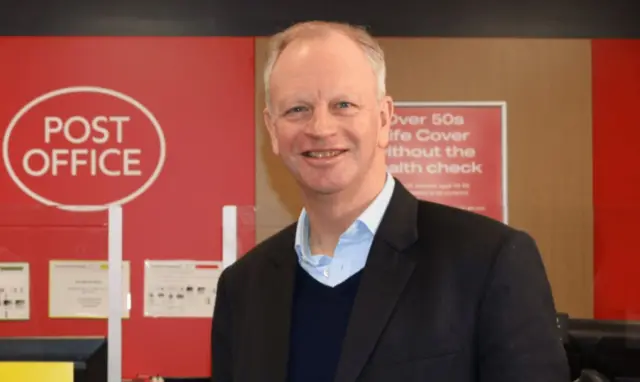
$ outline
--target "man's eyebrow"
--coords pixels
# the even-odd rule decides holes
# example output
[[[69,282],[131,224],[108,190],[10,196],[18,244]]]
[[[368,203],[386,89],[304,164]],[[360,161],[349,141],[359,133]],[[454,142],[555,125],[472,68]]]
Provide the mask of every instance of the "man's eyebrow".
[[[296,98],[292,98],[284,100],[279,103],[278,104],[279,107],[283,109],[287,109],[295,106],[304,105],[308,104],[309,102],[304,100],[304,98],[300,97],[294,97]]]
[[[346,100],[357,103],[361,103],[362,97],[354,94],[348,93],[340,93],[331,99],[335,100]]]

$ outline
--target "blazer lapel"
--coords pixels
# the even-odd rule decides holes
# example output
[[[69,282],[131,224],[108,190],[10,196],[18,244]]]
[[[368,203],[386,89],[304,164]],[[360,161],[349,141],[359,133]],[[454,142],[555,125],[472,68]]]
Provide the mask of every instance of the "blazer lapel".
[[[256,364],[248,364],[247,367],[251,368],[259,365],[259,370],[264,370],[265,374],[260,375],[260,379],[266,381],[285,381],[287,376],[287,366],[289,354],[289,344],[291,313],[297,256],[293,247],[294,235],[289,235],[289,230],[284,233],[281,242],[269,256],[261,281],[257,286],[260,290],[256,291],[260,298],[260,311],[256,317],[263,317],[261,329],[256,334],[259,338],[255,338],[253,342],[259,346]]]
[[[411,275],[415,266],[414,260],[402,252],[417,240],[417,215],[418,201],[396,180],[394,193],[374,239],[363,274],[351,314],[347,332],[343,343],[341,355],[334,382],[354,382],[369,358],[379,337],[387,322],[399,297]]]

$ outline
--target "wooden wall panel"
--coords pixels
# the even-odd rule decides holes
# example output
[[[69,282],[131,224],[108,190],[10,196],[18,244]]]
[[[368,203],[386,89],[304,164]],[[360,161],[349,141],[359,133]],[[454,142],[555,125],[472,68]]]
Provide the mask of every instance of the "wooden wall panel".
[[[385,38],[380,40],[387,55],[388,75],[388,91],[396,101],[506,101],[508,106],[508,181],[510,224],[532,234],[540,246],[552,285],[558,309],[579,317],[593,317],[593,240],[592,175],[591,60],[589,40]],[[295,184],[277,158],[272,154],[262,119],[264,96],[262,73],[266,52],[266,38],[256,40],[256,232],[258,242],[295,220],[301,207]]]

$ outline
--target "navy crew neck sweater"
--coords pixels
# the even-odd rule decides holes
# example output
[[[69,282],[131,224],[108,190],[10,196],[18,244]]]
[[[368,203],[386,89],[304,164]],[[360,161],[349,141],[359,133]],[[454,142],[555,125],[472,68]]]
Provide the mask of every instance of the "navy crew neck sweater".
[[[288,370],[288,382],[332,382],[340,356],[342,344],[346,331],[352,306],[357,292],[362,271],[357,273],[342,283],[334,287],[330,287],[322,284],[310,276],[299,264],[297,270],[292,308],[290,346]]]

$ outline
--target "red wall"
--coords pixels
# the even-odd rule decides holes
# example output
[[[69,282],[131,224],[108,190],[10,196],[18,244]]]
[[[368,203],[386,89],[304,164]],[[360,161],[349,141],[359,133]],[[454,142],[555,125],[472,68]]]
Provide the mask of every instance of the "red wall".
[[[124,258],[131,261],[132,318],[123,321],[123,375],[128,378],[140,373],[157,373],[168,376],[210,375],[209,342],[211,319],[155,319],[142,317],[143,279],[143,260],[148,259],[221,260],[221,211],[224,204],[254,205],[254,47],[252,38],[0,38],[0,50],[7,59],[0,62],[0,120],[9,121],[20,108],[32,99],[51,90],[71,86],[99,86],[114,89],[136,98],[154,113],[164,132],[167,146],[166,162],[159,177],[145,193],[124,207]],[[106,320],[48,319],[48,259],[107,259],[107,239],[104,214],[46,212],[14,185],[4,168],[0,168],[0,242],[5,249],[0,251],[0,261],[27,261],[31,263],[32,295],[31,320],[26,322],[3,322],[0,326],[0,335],[42,336],[106,335]],[[87,177],[49,177],[29,181],[41,193],[67,200],[108,200],[110,195],[121,195],[139,184],[133,179],[94,178],[89,181],[99,187],[87,188]],[[104,100],[71,97],[43,108],[40,113],[22,125],[10,141],[19,165],[17,154],[29,147],[49,147],[43,142],[41,119],[43,113],[95,115],[107,109],[111,112],[129,112],[119,104]],[[128,141],[121,145],[138,145],[143,147],[145,162],[153,164],[158,155],[158,141],[149,126],[135,125],[126,131]],[[4,135],[4,121],[0,128],[0,137]],[[154,167],[148,165],[143,169],[148,172]]]
[[[640,40],[595,40],[592,45],[593,53],[593,145],[595,244],[594,255],[595,316],[599,318],[640,320],[640,250],[638,246],[640,228]]]

